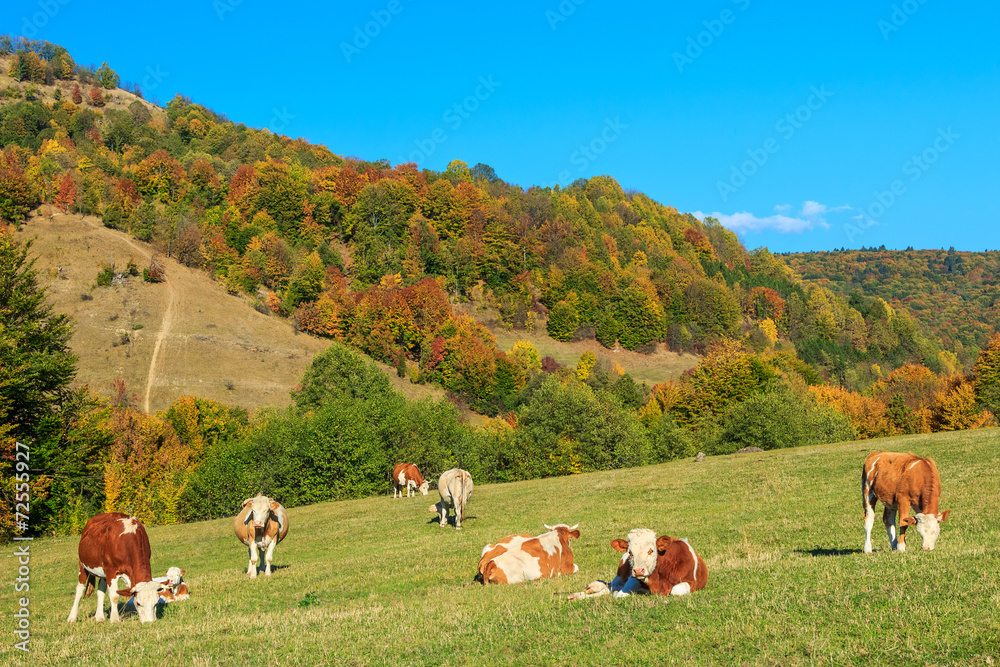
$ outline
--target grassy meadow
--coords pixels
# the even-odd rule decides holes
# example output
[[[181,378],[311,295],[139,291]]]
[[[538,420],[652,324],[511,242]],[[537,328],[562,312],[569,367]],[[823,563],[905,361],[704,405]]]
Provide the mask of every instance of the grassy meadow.
[[[36,539],[31,546],[31,654],[12,649],[10,612],[16,607],[10,584],[0,594],[3,664],[378,665],[764,664],[777,665],[990,665],[1000,663],[1000,474],[1000,432],[996,429],[867,441],[678,462],[642,468],[475,488],[464,530],[441,529],[427,507],[438,495],[399,500],[383,497],[290,509],[290,537],[276,549],[274,576],[248,580],[246,551],[234,538],[231,519],[149,529],[155,575],[175,564],[186,569],[192,598],[167,607],[154,625],[140,625],[134,614],[118,625],[92,623],[95,597],[83,599],[77,624],[65,623],[75,591],[77,538]],[[910,451],[935,458],[942,476],[942,509],[953,508],[934,552],[923,552],[913,530],[908,553],[890,552],[880,521],[876,521],[875,554],[863,555],[860,466],[871,449]],[[565,596],[597,578],[610,579],[619,556],[608,543],[636,526],[688,538],[710,567],[708,587],[687,597],[598,598],[570,603]],[[580,573],[558,579],[491,588],[471,583],[482,545],[512,533],[543,531],[542,523],[580,523],[581,539],[572,543]],[[0,559],[5,583],[14,578],[13,545],[6,545]]]

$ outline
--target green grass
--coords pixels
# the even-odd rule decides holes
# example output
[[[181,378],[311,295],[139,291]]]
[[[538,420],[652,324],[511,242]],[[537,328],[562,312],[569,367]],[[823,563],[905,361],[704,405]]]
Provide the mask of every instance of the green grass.
[[[1000,665],[1000,520],[996,517],[1000,491],[998,430],[858,442],[679,462],[645,468],[476,488],[464,530],[440,529],[426,508],[437,495],[399,500],[383,497],[290,509],[290,536],[276,551],[274,576],[251,581],[245,576],[246,552],[234,538],[230,520],[149,529],[156,574],[175,564],[186,569],[192,598],[169,606],[154,625],[141,626],[133,616],[116,626],[84,620],[66,625],[76,580],[76,538],[42,539],[32,543],[31,578],[32,652],[22,664],[365,665],[561,664]],[[933,552],[922,552],[914,532],[909,553],[891,553],[878,520],[874,554],[862,555],[861,463],[872,448],[914,452],[935,457],[942,476],[942,508],[954,509]],[[707,588],[685,598],[639,597],[568,602],[565,595],[613,572],[618,557],[608,544],[635,526],[688,538],[711,570]],[[471,583],[482,545],[510,533],[542,531],[542,523],[580,522],[582,537],[573,544],[580,573],[552,580],[489,588]],[[11,647],[12,587],[5,583],[0,600],[3,663],[20,656]],[[13,546],[7,545],[2,558],[4,582],[13,580]],[[81,603],[81,619],[93,615],[94,597]]]

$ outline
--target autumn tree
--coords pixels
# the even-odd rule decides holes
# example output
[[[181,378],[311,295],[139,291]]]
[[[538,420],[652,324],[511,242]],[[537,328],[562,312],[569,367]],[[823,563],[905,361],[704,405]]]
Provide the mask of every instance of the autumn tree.
[[[978,404],[994,414],[1000,414],[1000,333],[995,333],[986,347],[982,350],[972,371],[975,381],[975,393]]]
[[[60,182],[58,193],[55,199],[54,204],[65,212],[69,212],[75,203],[77,194],[75,182],[71,173],[67,170],[64,174]]]
[[[83,100],[82,92],[80,88],[79,83],[75,83],[71,95],[72,102],[77,105],[82,104]]]
[[[105,105],[105,101],[104,94],[100,88],[96,87],[92,87],[89,96],[91,105],[97,107],[102,107]]]

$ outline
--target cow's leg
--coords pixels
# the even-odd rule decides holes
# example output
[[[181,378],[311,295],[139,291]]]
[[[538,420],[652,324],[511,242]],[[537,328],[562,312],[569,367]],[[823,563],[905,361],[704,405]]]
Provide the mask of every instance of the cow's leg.
[[[265,575],[270,577],[271,573],[271,565],[275,548],[277,543],[277,539],[274,539],[269,545],[266,551],[265,558]]]
[[[247,573],[251,578],[257,578],[257,572],[258,550],[255,542],[251,541],[249,548],[249,563]]]
[[[456,530],[460,530],[462,526],[461,525],[464,513],[464,505],[458,504],[455,509],[456,525]]]
[[[609,594],[612,592],[607,583],[599,580],[593,582],[587,586],[585,590],[579,593],[574,593],[569,596],[568,600],[575,600],[601,596]]]
[[[440,509],[440,527],[446,527],[447,525],[448,509],[445,503],[442,501]]]
[[[906,542],[905,544],[906,533],[908,526],[906,525],[900,525],[899,529],[898,544],[898,551],[902,552],[906,552]],[[901,502],[899,506],[899,515],[900,519],[908,517],[910,508],[909,503]]]
[[[113,577],[109,580],[105,580],[105,585],[107,588],[110,601],[110,622],[120,622],[120,616],[118,610],[118,603],[119,599],[118,590],[118,577]]]
[[[865,531],[865,539],[863,553],[872,553],[872,548],[871,535],[875,519],[875,506],[876,500],[874,496],[867,488],[863,488],[864,525]]]
[[[73,605],[70,613],[67,622],[71,623],[76,622],[78,616],[79,604],[85,592],[88,578],[88,575],[81,566],[80,571],[79,581],[76,588],[76,593]]]
[[[899,544],[896,535],[896,508],[889,506],[885,506],[883,514],[883,521],[892,550],[898,550],[905,551],[905,545]]]

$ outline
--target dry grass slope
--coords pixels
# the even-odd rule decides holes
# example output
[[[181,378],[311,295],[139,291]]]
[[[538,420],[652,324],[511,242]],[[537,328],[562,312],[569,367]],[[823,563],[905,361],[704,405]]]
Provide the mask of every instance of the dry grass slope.
[[[76,538],[40,539],[30,544],[31,654],[23,664],[109,665],[148,662],[205,665],[466,665],[747,664],[770,665],[989,665],[1000,661],[1000,530],[995,507],[1000,491],[997,429],[848,443],[673,463],[643,468],[475,488],[464,530],[440,529],[427,510],[428,498],[393,500],[389,496],[290,509],[290,535],[276,550],[274,576],[251,581],[244,575],[248,555],[233,536],[231,519],[149,529],[155,573],[175,564],[186,569],[193,597],[166,608],[157,624],[142,627],[133,616],[117,627],[86,620],[67,626],[76,575]],[[934,457],[942,474],[942,508],[953,508],[935,551],[890,552],[881,534],[874,554],[864,555],[859,470],[868,450],[912,451]],[[710,567],[708,587],[686,598],[605,598],[569,603],[565,595],[612,573],[618,557],[608,542],[640,525],[689,539]],[[581,522],[582,537],[572,545],[581,572],[554,580],[485,588],[471,583],[482,546],[507,534],[542,531],[542,522]],[[13,547],[0,554],[6,581],[13,579]],[[14,609],[13,589],[0,589],[0,609]],[[0,650],[5,665],[15,653],[8,638]],[[80,617],[93,614],[94,598],[83,602]],[[10,639],[10,615],[4,614],[0,632]]]

